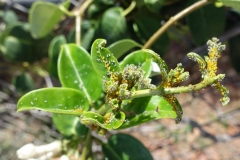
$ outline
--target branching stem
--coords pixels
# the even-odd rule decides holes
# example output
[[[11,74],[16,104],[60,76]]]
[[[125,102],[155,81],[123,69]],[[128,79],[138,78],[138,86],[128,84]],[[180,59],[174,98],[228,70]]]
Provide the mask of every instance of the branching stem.
[[[136,5],[136,1],[133,0],[128,8],[123,11],[122,14],[123,17],[127,16],[135,7]]]
[[[81,25],[82,17],[84,13],[88,7],[92,2],[94,0],[86,0],[81,6],[74,14],[75,14],[75,32],[76,30],[75,36],[76,44],[80,46],[81,44]]]
[[[210,0],[201,0],[193,4],[187,8],[183,10],[174,16],[169,19],[160,29],[159,27],[159,30],[153,34],[150,38],[144,45],[142,48],[142,49],[146,49],[151,47],[156,40],[165,32],[168,28],[179,20],[187,15],[192,12],[199,8],[203,7],[203,6],[208,4],[212,1]]]
[[[89,130],[86,136],[86,139],[85,144],[82,150],[81,159],[86,160],[84,159],[88,159],[86,158],[91,154],[92,150],[91,151],[92,146],[91,131],[92,130]]]
[[[212,84],[217,81],[219,80],[222,75],[219,75],[219,76],[212,78],[209,77],[204,79],[204,80],[199,83],[195,84],[196,85],[191,85],[191,84],[187,86],[175,87],[160,89],[162,88],[152,89],[141,90],[135,91],[133,92],[131,97],[129,98],[132,99],[142,97],[157,95],[160,96],[168,94],[174,94],[185,93],[189,92],[198,91],[207,86]]]

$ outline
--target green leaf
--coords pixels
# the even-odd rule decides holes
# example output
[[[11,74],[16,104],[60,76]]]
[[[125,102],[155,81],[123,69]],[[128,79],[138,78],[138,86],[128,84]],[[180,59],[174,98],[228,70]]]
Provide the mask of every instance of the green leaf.
[[[80,123],[80,119],[79,116],[70,115],[55,113],[53,113],[52,116],[53,121],[56,127],[61,134],[68,137],[71,136],[82,136],[86,134],[88,129],[86,126]]]
[[[31,26],[31,33],[34,38],[41,38],[47,35],[60,20],[64,13],[58,8],[60,7],[53,3],[47,2],[36,1],[31,7],[30,9],[29,18],[29,22]],[[69,3],[69,1],[67,6],[66,4],[66,7],[68,7]]]
[[[143,51],[149,54],[149,56],[150,54],[152,58],[155,63],[157,63],[158,66],[160,70],[161,76],[162,74],[162,79],[165,81],[167,79],[168,73],[168,67],[164,60],[156,53],[154,51],[147,49],[143,49]]]
[[[160,10],[164,4],[165,0],[144,0],[145,4],[149,11],[150,11],[154,13],[159,13]]]
[[[16,23],[18,20],[18,18],[16,14],[11,10],[7,10],[3,12],[0,11],[0,17],[2,17],[4,21],[7,25],[10,25]]]
[[[240,0],[218,0],[221,2],[225,5],[236,9],[239,11],[240,11]]]
[[[22,111],[34,109],[42,110],[55,113],[60,113],[76,115],[80,115],[85,111],[89,109],[89,105],[88,101],[83,93],[77,90],[69,88],[43,88],[45,89],[40,89],[32,91],[26,94],[23,97],[22,96],[18,102],[17,106],[18,110],[16,111]]]
[[[98,77],[96,72],[91,61],[91,58],[88,52],[83,48],[74,44],[68,44],[66,45],[62,45],[62,49],[59,57],[58,64],[58,68],[59,78],[61,82],[61,84],[65,87],[77,89],[82,91],[83,92],[90,103],[98,99],[102,91],[102,83],[100,78]]]
[[[138,125],[149,121],[158,119],[163,118],[176,118],[177,116],[175,111],[174,111],[172,106],[162,97],[156,96],[151,97],[137,98],[131,101],[125,101],[122,107],[123,110],[128,113],[125,121],[124,122],[118,129],[123,129]]]
[[[12,82],[15,87],[17,91],[22,93],[33,90],[35,87],[34,88],[34,83],[32,79],[28,73],[26,72],[25,72],[20,75],[14,77],[12,81]]]
[[[230,39],[229,40],[229,55],[231,62],[232,65],[237,72],[240,72],[240,62],[239,64],[240,60],[240,44],[239,46],[240,42],[240,35],[234,37]]]
[[[116,2],[114,1],[116,0],[96,0],[94,1],[90,4],[90,5],[87,10],[87,15],[88,19],[96,19],[105,11],[109,8],[114,6]]]
[[[59,35],[52,39],[51,43],[50,44],[48,52],[49,54],[49,73],[55,77],[58,78],[58,72],[57,65],[59,54],[61,49],[61,45],[65,44],[67,43],[65,38],[64,35]]]
[[[109,46],[107,47],[112,54],[113,52],[113,54],[117,59],[119,58],[128,51],[136,47],[141,47],[143,46],[138,43],[130,39],[122,39],[124,40],[120,40],[116,42],[115,42]]]
[[[92,45],[91,52],[92,62],[95,69],[101,78],[106,77],[106,75],[110,72],[115,72],[120,71],[120,67],[118,62],[116,58],[114,56],[108,49],[104,48],[105,44],[106,46],[106,40],[102,39],[96,39]]]
[[[215,7],[213,3],[209,5],[205,6],[191,13],[186,17],[187,19],[187,23],[190,29],[194,42],[198,45],[202,45],[206,43],[206,41],[207,41],[213,37],[217,37],[222,34],[224,30],[226,21],[225,11],[223,7],[219,8]],[[199,0],[188,0],[189,5],[194,3],[198,1]]]
[[[136,24],[133,26],[135,26],[134,29],[137,35],[142,42],[143,45],[161,26],[161,23],[160,25],[161,18],[155,17],[155,14],[149,14],[151,13],[140,11],[142,12],[138,12],[134,17],[134,20]],[[151,48],[152,49],[156,52],[161,55],[164,55],[166,52],[168,48],[169,40],[167,33],[164,33],[158,38]]]
[[[5,48],[5,52],[4,50],[3,53],[6,59],[10,61],[31,62],[35,61],[33,60],[38,60],[42,58],[47,55],[47,52],[49,44],[52,38],[51,36],[47,36],[41,39],[35,40],[37,39],[33,39],[29,31],[29,24],[25,23],[17,23],[19,24],[10,25],[3,34],[0,40],[0,44],[1,42]]]
[[[152,67],[151,68],[152,57],[149,53],[144,51],[145,50],[140,50],[133,52],[126,56],[120,64],[121,68],[122,69],[123,69],[129,64],[133,64],[137,66],[141,65],[142,68],[145,72],[145,77],[148,77],[150,75]]]
[[[103,116],[97,113],[93,112],[85,112],[81,117],[81,121],[84,123],[95,123],[102,128],[108,129],[110,130],[119,128],[123,123],[125,119],[125,114],[122,112],[120,112],[115,115],[113,114],[110,118],[109,116],[110,120],[108,123],[107,121]]]
[[[103,15],[97,30],[98,36],[99,37],[104,37],[110,44],[118,40],[123,39],[128,37],[127,34],[127,26],[125,18],[121,14],[123,10],[122,8],[118,7],[113,7],[105,11]]]
[[[107,143],[102,145],[102,149],[104,154],[107,159],[112,160],[153,160],[153,158],[150,153],[144,146],[142,143],[133,137],[129,135],[125,134],[114,134],[109,138]]]

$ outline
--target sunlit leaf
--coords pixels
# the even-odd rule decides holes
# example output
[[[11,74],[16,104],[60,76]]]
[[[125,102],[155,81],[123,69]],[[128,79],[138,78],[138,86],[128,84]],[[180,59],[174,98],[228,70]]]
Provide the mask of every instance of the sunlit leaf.
[[[31,6],[29,16],[29,22],[31,26],[31,32],[34,38],[41,38],[47,35],[60,20],[64,13],[62,12],[56,4],[49,2],[45,2],[37,1]],[[67,9],[70,3],[68,2],[64,5]]]
[[[113,52],[113,54],[117,59],[119,58],[128,51],[136,47],[141,47],[143,46],[138,43],[130,39],[122,39],[124,40],[120,40],[116,42],[115,42],[109,46],[107,47],[112,54]]]
[[[147,49],[144,49],[143,51],[149,54],[149,56],[150,54],[153,60],[158,66],[160,70],[161,76],[162,74],[162,78],[164,81],[167,77],[168,73],[168,67],[164,60],[156,53],[151,50]]]
[[[20,98],[17,105],[18,111],[22,111],[34,109],[42,110],[55,113],[60,113],[76,115],[80,115],[85,111],[89,109],[89,105],[88,101],[83,93],[77,90],[69,88],[42,88],[44,89],[40,89],[32,91],[24,95],[24,96]]]
[[[116,129],[120,127],[123,123],[125,119],[125,114],[122,112],[117,113],[117,114],[110,118],[110,121],[107,122],[107,121],[104,117],[97,113],[93,112],[85,112],[81,117],[81,121],[84,123],[95,123],[101,127],[107,129],[111,130],[112,129]]]
[[[53,121],[55,125],[59,132],[65,136],[81,136],[86,134],[88,129],[86,126],[80,123],[80,119],[79,116],[69,115],[65,114],[53,113],[52,116]]]
[[[108,49],[104,48],[105,44],[106,46],[106,40],[102,39],[96,39],[92,45],[91,52],[92,62],[94,67],[101,78],[106,76],[109,72],[113,72],[120,71],[120,67],[118,62],[116,58],[114,56]]]
[[[156,96],[152,96],[154,97],[149,97],[137,98],[131,101],[125,101],[125,102],[122,106],[123,110],[127,112],[126,120],[124,122],[118,129],[122,129],[127,128],[141,124],[149,121],[158,119],[163,118],[176,118],[176,114],[171,105],[162,97]]]
[[[146,149],[142,143],[133,137],[129,135],[125,134],[113,134],[108,140],[108,142],[102,145],[102,149],[104,154],[107,159],[112,160],[153,160],[153,158],[148,150],[149,149]]]
[[[60,78],[61,84],[65,87],[72,88],[80,90],[84,93],[86,97],[89,101],[90,102],[94,101],[98,99],[102,91],[102,83],[100,77],[98,77],[96,72],[91,61],[91,58],[88,52],[83,48],[74,44],[69,44],[61,46],[63,47],[62,48],[59,58],[58,65],[59,80]]]
[[[145,77],[148,77],[150,75],[152,67],[151,68],[152,57],[149,53],[144,51],[145,50],[139,50],[134,52],[133,52],[126,56],[120,64],[120,65],[122,69],[127,66],[125,65],[132,64],[133,64],[137,66],[141,66],[142,68],[145,72]]]

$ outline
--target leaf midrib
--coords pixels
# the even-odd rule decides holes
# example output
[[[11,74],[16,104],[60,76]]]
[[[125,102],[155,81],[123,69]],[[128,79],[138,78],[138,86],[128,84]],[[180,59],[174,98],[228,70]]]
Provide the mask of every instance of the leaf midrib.
[[[89,103],[92,101],[87,91],[86,87],[85,87],[83,82],[81,76],[80,76],[76,67],[74,63],[73,64],[73,60],[70,53],[69,49],[67,47],[67,52],[66,52],[68,57],[69,57],[71,63],[73,67],[75,73],[80,82],[80,84],[83,84],[81,89],[79,86],[78,86],[80,90],[82,89],[85,94],[87,99],[88,99]]]

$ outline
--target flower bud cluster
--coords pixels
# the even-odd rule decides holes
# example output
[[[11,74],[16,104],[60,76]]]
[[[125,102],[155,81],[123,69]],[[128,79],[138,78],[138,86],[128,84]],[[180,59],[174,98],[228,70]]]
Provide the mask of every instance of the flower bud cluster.
[[[151,80],[148,78],[144,78],[144,71],[139,67],[132,64],[129,65],[125,65],[127,66],[121,71],[123,72],[110,72],[107,74],[108,78],[104,80],[104,85],[106,93],[106,101],[111,107],[112,108],[119,108],[115,105],[120,105],[122,100],[131,98],[131,90],[149,89],[156,88],[155,85],[150,84]],[[116,102],[112,100],[118,100],[118,102],[114,103]]]
[[[223,45],[220,43],[217,42],[220,41],[216,38],[212,38],[212,40],[210,40],[207,42],[208,48],[208,56],[205,56],[205,61],[198,55],[195,53],[189,53],[188,56],[189,58],[198,63],[203,78],[204,78],[202,82],[210,78],[216,78],[216,81],[211,85],[218,90],[223,97],[220,100],[220,101],[224,106],[229,103],[230,100],[228,96],[229,95],[229,91],[222,85],[218,82],[221,81],[224,77],[224,75],[219,74],[218,76],[217,73],[217,60],[221,57],[220,53],[225,49],[225,45]]]
[[[175,69],[171,69],[168,74],[167,79],[167,80],[166,84],[163,84],[167,87],[171,87],[184,81],[188,79],[189,78],[189,74],[188,72],[184,72],[184,69],[182,68],[182,64],[178,64],[176,68]]]

